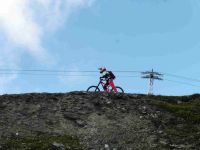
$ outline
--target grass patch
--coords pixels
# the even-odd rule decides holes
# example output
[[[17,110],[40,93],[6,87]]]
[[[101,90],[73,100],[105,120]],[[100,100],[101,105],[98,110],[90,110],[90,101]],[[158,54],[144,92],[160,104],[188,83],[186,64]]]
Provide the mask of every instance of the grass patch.
[[[188,145],[193,144],[191,145],[196,145],[195,147],[200,144],[199,139],[200,139],[200,135],[199,130],[200,132],[199,126],[198,126],[191,124],[187,124],[185,125],[181,128],[177,128],[177,126],[173,126],[167,127],[165,130],[165,134],[166,132],[169,138],[170,136],[171,141],[175,142],[177,144],[183,144],[183,143]]]
[[[173,143],[177,145],[181,144],[183,145],[184,144],[189,146],[193,146],[185,149],[194,149],[200,145],[199,138],[200,140],[200,125],[199,127],[200,119],[200,95],[196,94],[195,95],[189,96],[176,97],[158,96],[151,96],[147,97],[147,101],[150,105],[154,106],[159,109],[163,112],[161,119],[161,123],[164,127],[165,137],[171,141]],[[167,112],[170,112],[171,116],[172,119],[169,119],[169,115],[167,115]]]
[[[177,116],[183,118],[187,121],[198,122],[199,124],[200,120],[200,100],[198,96],[198,99],[196,99],[192,98],[195,96],[191,96],[191,100],[187,100],[190,98],[188,97],[166,97],[168,98],[164,97],[163,98],[159,97],[151,97],[148,101],[150,104],[155,106],[159,108],[161,108],[173,113]]]
[[[82,150],[84,149],[82,145],[80,143],[78,138],[67,135],[51,136],[53,135],[39,135],[41,136],[22,138],[18,138],[14,137],[0,140],[0,144],[2,148],[2,149],[6,149],[23,150],[51,150],[53,147],[53,142],[63,144],[66,150]]]

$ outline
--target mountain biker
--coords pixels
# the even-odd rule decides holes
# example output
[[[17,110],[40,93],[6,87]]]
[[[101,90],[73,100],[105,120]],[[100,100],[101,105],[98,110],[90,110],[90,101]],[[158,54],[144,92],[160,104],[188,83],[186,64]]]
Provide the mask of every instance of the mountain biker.
[[[106,71],[108,70],[104,67],[102,67],[98,69],[101,71],[99,72],[103,75],[99,78],[101,79],[105,79],[106,80],[106,84],[103,86],[104,90],[104,91],[108,91],[107,90],[108,85],[110,85],[116,94],[117,92],[117,90],[115,86],[113,80],[115,79],[115,75],[111,72],[113,71]]]

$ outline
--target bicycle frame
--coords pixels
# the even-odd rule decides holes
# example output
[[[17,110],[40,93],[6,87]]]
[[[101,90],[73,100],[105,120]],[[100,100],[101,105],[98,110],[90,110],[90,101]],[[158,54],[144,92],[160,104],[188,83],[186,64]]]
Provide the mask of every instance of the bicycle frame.
[[[99,83],[98,83],[97,87],[99,87],[101,84],[103,88],[106,83],[102,82],[107,80],[100,79]],[[111,92],[109,91],[109,87],[110,85],[107,86],[107,89],[106,92]],[[104,88],[103,89],[104,89]],[[104,91],[105,91],[105,90]]]
[[[113,92],[118,93],[119,92],[120,93],[124,93],[124,91],[121,87],[117,86],[116,87],[112,80],[111,79],[108,85],[107,84],[107,80],[100,78],[100,80],[97,86],[92,86],[88,87],[87,92],[92,92],[90,91],[95,92],[100,92],[101,90],[101,88],[99,88],[100,84],[103,88],[104,92],[111,93]],[[107,90],[104,89],[105,85],[106,83],[106,89]],[[106,81],[106,82],[105,84],[105,82],[102,81]]]

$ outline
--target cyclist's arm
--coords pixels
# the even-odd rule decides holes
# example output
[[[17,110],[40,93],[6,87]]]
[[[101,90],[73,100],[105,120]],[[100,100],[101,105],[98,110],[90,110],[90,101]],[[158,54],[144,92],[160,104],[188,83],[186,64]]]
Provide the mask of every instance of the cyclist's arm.
[[[110,79],[106,76],[102,76],[101,78],[100,76],[100,80],[105,80],[106,81]]]
[[[100,79],[104,79],[103,75],[102,77],[101,75]]]
[[[100,80],[106,80],[106,77],[102,76],[101,78],[100,76]]]
[[[104,75],[100,77],[102,79],[107,78],[107,75]]]
[[[108,74],[110,73],[106,73],[106,74],[102,76],[103,78],[108,79],[110,75]]]

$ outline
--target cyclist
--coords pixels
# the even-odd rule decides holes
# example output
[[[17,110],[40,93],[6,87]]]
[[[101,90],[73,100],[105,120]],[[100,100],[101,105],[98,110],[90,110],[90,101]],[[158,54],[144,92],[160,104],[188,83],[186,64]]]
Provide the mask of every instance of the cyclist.
[[[117,90],[115,86],[113,80],[115,79],[115,75],[111,72],[113,71],[106,71],[108,70],[104,67],[102,67],[98,69],[101,71],[99,72],[103,75],[99,78],[101,79],[105,79],[106,81],[106,83],[103,87],[105,92],[106,91],[107,93],[107,88],[109,84],[111,86],[115,93],[117,93]]]

